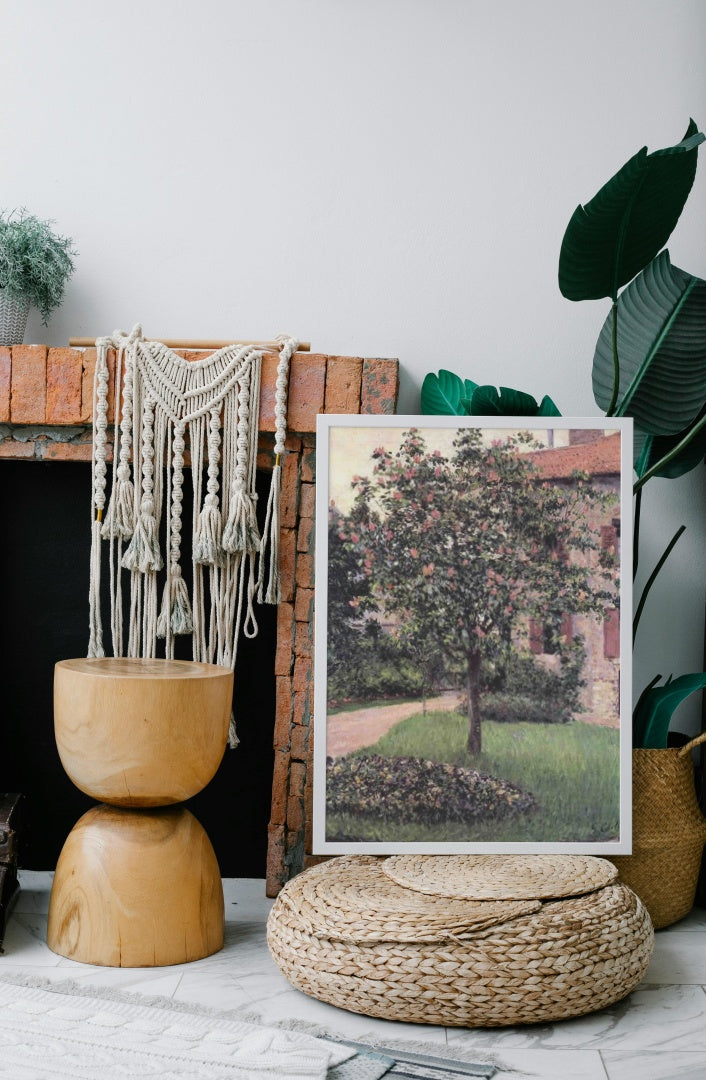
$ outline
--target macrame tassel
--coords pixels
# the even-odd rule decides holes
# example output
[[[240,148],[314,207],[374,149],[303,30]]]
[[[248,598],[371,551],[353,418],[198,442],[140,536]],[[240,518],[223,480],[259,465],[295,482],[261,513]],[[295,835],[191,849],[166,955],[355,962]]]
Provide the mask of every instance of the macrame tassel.
[[[218,495],[220,485],[218,480],[221,441],[220,432],[220,407],[214,407],[210,411],[208,438],[208,471],[207,494],[198,520],[194,539],[193,554],[194,561],[198,564],[215,566],[222,565],[225,561],[225,554],[222,547],[222,539],[223,527]],[[195,449],[192,445],[192,458]]]
[[[157,525],[154,515],[154,506],[151,499],[143,499],[139,516],[136,523],[131,541],[123,556],[122,564],[126,569],[143,573],[150,571],[159,571],[164,566],[157,534]]]
[[[165,585],[160,613],[157,624],[157,637],[166,638],[170,630],[173,635],[187,635],[193,632],[193,616],[187,588],[178,567],[173,569],[171,579]]]
[[[130,453],[132,442],[131,428],[133,411],[134,375],[134,359],[132,349],[126,351],[125,344],[121,344],[118,350],[118,360],[116,365],[115,410],[116,436],[118,417],[120,413],[120,385],[123,360],[126,361],[123,385],[122,416],[120,424],[120,457],[115,476],[115,481],[101,535],[106,539],[118,538],[124,541],[132,537],[135,528],[134,489],[130,476]],[[142,331],[135,327],[128,343],[134,342],[136,333]]]
[[[278,460],[273,469],[267,507],[261,557],[258,578],[258,589],[257,598],[259,603],[279,604],[281,597],[281,583],[279,565],[280,505],[281,489],[281,466]],[[267,586],[263,596],[264,578],[264,561],[266,548],[269,547],[269,572]]]
[[[101,573],[101,520],[97,517],[92,524],[90,567],[89,611],[89,641],[87,653],[88,658],[105,656],[103,644],[99,597]]]
[[[281,461],[285,451],[287,402],[289,365],[297,347],[296,339],[286,336],[278,337],[280,344],[280,357],[277,370],[275,401],[275,442],[274,446],[275,458],[266,513],[265,525],[258,570],[257,597],[259,603],[279,604],[281,600],[281,584],[279,563],[280,515],[281,483]],[[265,556],[269,542],[269,574],[267,586],[263,596]]]
[[[254,502],[251,496],[242,489],[238,489],[232,497],[228,521],[223,533],[222,545],[225,552],[232,554],[244,552],[259,552],[261,543],[257,522]]]
[[[107,359],[108,340],[104,338],[97,341],[97,353],[93,397],[94,433],[92,453],[92,468],[93,480],[89,596],[89,643],[87,653],[88,657],[104,657],[100,601],[101,579],[101,532],[105,498],[107,468],[106,463],[108,374]]]
[[[218,566],[224,563],[224,552],[222,546],[222,536],[223,530],[221,514],[216,496],[210,494],[206,496],[203,508],[199,516],[193,550],[193,559],[198,564]]]
[[[124,540],[132,537],[135,529],[134,506],[134,486],[129,477],[129,469],[123,470],[123,466],[119,466],[117,477],[114,489],[111,495],[105,520],[102,527],[101,534],[104,539],[119,538]]]

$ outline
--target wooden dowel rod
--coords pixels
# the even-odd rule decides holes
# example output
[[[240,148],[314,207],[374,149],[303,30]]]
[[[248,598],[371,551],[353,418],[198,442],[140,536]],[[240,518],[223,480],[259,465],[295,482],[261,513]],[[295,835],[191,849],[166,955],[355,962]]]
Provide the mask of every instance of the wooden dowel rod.
[[[147,338],[148,341],[160,341],[168,347],[174,349],[199,350],[216,350],[233,344],[238,345],[252,345],[274,351],[278,350],[278,344],[273,341],[235,340],[204,340],[200,339],[190,340]],[[95,339],[86,337],[71,337],[69,341],[69,346],[74,348],[91,347],[95,345]],[[311,352],[311,342],[298,342],[297,352]]]

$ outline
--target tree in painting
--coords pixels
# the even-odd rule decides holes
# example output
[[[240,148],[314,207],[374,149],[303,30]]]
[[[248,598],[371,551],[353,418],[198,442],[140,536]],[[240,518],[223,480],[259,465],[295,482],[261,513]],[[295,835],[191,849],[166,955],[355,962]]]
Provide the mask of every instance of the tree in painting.
[[[409,654],[429,659],[443,655],[464,682],[468,713],[467,752],[477,756],[482,749],[481,662],[502,660],[530,618],[538,619],[561,651],[561,624],[567,614],[602,614],[607,605],[616,605],[616,585],[610,555],[600,550],[600,537],[585,525],[591,505],[614,498],[593,488],[585,475],[575,474],[568,486],[544,481],[526,452],[534,447],[529,433],[517,432],[488,446],[479,428],[460,428],[448,455],[427,447],[423,434],[415,429],[405,432],[399,450],[376,448],[370,475],[353,479],[354,503],[346,515],[332,507],[330,537],[335,553],[330,565],[329,597],[341,606],[329,624],[335,635],[369,632],[376,613],[390,623]],[[598,550],[599,558],[581,557]]]

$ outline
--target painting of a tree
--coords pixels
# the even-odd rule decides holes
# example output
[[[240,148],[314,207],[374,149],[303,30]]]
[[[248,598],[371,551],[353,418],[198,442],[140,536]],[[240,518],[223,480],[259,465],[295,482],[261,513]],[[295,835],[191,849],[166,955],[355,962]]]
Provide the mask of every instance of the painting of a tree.
[[[370,635],[384,620],[408,655],[417,657],[420,664],[443,661],[462,676],[468,720],[467,752],[476,757],[482,750],[481,668],[483,661],[501,661],[531,620],[541,621],[543,632],[561,650],[562,624],[567,615],[603,614],[617,605],[617,584],[610,553],[601,548],[601,535],[587,525],[593,507],[614,497],[593,487],[588,476],[578,472],[562,485],[544,477],[534,462],[532,435],[518,430],[489,441],[478,427],[459,428],[448,448],[429,447],[423,430],[410,427],[395,448],[383,443],[372,450],[369,469],[352,479],[352,499],[346,511],[332,505],[329,518],[329,657],[339,662],[352,635]]]

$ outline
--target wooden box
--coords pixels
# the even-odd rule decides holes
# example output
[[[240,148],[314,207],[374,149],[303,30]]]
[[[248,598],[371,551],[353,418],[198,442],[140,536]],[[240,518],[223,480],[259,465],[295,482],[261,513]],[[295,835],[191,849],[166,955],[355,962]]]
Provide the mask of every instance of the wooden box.
[[[19,891],[17,873],[19,846],[21,831],[21,808],[22,796],[16,793],[0,793],[0,952],[3,941],[8,914]]]

